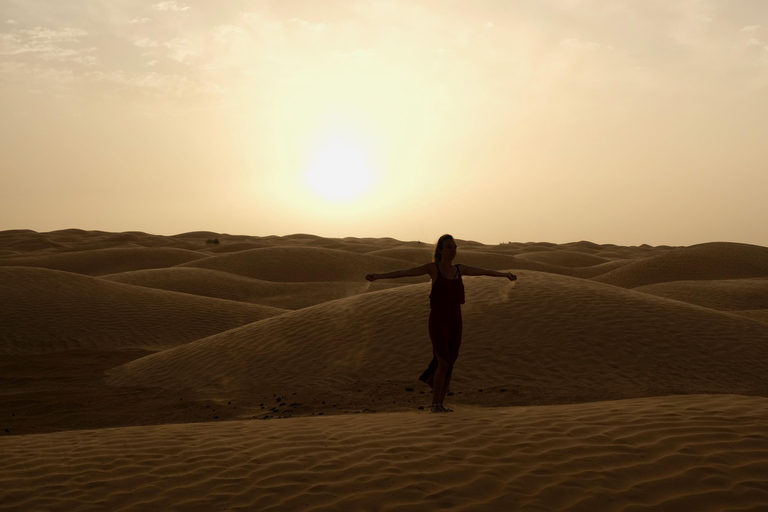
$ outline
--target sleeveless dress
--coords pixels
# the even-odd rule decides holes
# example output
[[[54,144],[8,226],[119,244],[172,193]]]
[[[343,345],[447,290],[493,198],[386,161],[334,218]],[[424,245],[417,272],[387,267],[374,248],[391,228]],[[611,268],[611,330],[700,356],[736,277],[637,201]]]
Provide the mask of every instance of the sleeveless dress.
[[[438,365],[437,355],[449,362],[446,379],[451,375],[454,364],[457,359],[462,337],[462,329],[461,304],[465,303],[464,286],[457,266],[457,276],[454,280],[445,277],[437,264],[438,275],[432,286],[430,297],[429,334],[432,343],[433,353],[433,358],[428,367],[419,378],[433,388],[434,375]]]

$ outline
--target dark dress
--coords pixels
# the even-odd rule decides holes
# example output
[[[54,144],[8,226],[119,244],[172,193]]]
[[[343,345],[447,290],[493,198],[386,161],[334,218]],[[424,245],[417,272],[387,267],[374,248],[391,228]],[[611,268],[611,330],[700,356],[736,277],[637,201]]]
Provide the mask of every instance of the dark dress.
[[[429,334],[433,349],[433,358],[428,367],[419,378],[433,388],[434,375],[438,365],[437,355],[449,362],[446,379],[451,375],[454,364],[457,359],[462,337],[462,329],[461,304],[465,303],[464,287],[458,267],[456,279],[448,279],[441,271],[437,264],[438,275],[432,286],[430,297]]]

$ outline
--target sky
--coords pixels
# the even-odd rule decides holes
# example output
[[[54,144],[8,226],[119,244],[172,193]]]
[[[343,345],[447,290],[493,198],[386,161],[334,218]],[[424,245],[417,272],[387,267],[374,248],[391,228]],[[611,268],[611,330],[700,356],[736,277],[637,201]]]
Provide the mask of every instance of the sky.
[[[199,230],[252,235],[307,233],[331,237],[386,237],[433,242],[443,233],[485,243],[542,241],[560,243],[584,240],[622,245],[689,245],[717,240],[768,245],[768,3],[763,0],[491,0],[229,1],[175,0],[1,0],[0,5],[0,228],[44,231],[73,228],[172,234]]]

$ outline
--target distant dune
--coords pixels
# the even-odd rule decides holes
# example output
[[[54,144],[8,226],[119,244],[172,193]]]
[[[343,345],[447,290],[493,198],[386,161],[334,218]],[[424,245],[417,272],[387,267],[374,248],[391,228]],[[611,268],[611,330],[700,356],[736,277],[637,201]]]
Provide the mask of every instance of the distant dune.
[[[381,281],[370,283],[361,280],[344,282],[281,282],[260,280],[222,271],[187,267],[174,267],[170,268],[142,270],[101,276],[106,280],[153,288],[169,290],[203,296],[219,298],[294,310],[341,298],[347,297],[367,291],[402,286],[403,283]]]
[[[248,277],[271,281],[288,282],[353,281],[362,282],[366,274],[372,272],[383,272],[403,268],[408,262],[387,258],[354,253],[333,249],[310,247],[295,247],[289,246],[247,250],[229,254],[223,254],[184,264],[189,267],[218,270]]]
[[[688,280],[702,280],[735,279],[759,277],[768,277],[768,248],[743,244],[717,242],[682,248],[656,255],[652,255],[595,278],[597,281],[627,288],[633,288],[657,283]]]
[[[768,248],[723,241],[684,247],[623,246],[591,243],[511,242],[492,246],[458,238],[457,263],[517,273],[519,280],[465,276],[464,338],[447,401],[455,413],[429,414],[430,389],[416,379],[432,357],[427,330],[430,285],[428,276],[367,282],[364,275],[412,267],[432,260],[432,244],[388,238],[326,238],[306,233],[260,237],[199,230],[170,236],[134,231],[120,233],[67,229],[44,233],[21,229],[0,232],[0,435],[0,510],[386,510],[705,511],[768,510],[766,425],[768,417]]]
[[[77,274],[40,268],[18,267],[0,267],[0,280],[3,284],[0,299],[0,353],[13,354],[48,352],[76,349],[110,350],[125,348],[161,349],[202,338],[215,333],[283,313],[281,309],[119,284]]]
[[[138,247],[134,248],[108,248],[66,252],[26,255],[19,255],[10,257],[0,258],[0,266],[13,266],[40,267],[95,276],[148,268],[163,268],[204,258],[203,254],[183,249],[169,248],[151,248]]]

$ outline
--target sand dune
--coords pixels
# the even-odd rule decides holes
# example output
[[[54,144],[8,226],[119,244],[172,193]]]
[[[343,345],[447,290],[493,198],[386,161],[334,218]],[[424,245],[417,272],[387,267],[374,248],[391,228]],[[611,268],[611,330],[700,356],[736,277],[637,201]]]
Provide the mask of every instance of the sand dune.
[[[695,281],[676,281],[668,283],[661,283],[638,287],[634,290],[659,296],[682,301],[714,309],[725,311],[768,309],[768,278]]]
[[[250,278],[226,272],[201,268],[181,267],[175,267],[166,269],[149,269],[102,276],[102,279],[140,286],[167,290],[294,310],[370,291],[374,291],[404,285],[395,281],[378,281],[372,284],[361,280],[350,282],[276,282]]]
[[[568,277],[523,271],[518,285],[488,278],[466,278],[467,304],[464,309],[464,342],[453,387],[458,402],[488,404],[562,403],[683,393],[768,393],[768,385],[761,376],[768,372],[768,332],[760,322],[642,293]],[[376,410],[400,408],[410,396],[404,388],[420,384],[415,379],[432,356],[426,331],[428,283],[360,295],[315,306],[251,324],[131,362],[111,371],[111,384],[222,391],[248,389],[265,397],[295,393],[306,398],[297,401],[311,404],[322,395],[336,396],[335,401],[350,408],[359,397],[351,389],[375,396],[371,390],[386,380],[392,389],[377,397]]]
[[[48,269],[20,267],[0,267],[0,281],[3,289],[0,295],[0,323],[3,327],[0,337],[0,354],[23,354],[77,349],[112,350],[120,348],[136,347],[158,350],[198,339],[232,328],[283,313],[280,309],[138,287],[105,281],[92,277]]]
[[[64,252],[35,255],[22,255],[0,258],[0,266],[13,266],[40,267],[59,270],[87,275],[96,276],[149,268],[162,268],[180,264],[207,257],[206,255],[184,249],[168,248],[151,248],[138,247],[134,248],[110,248]]]
[[[372,256],[331,249],[294,246],[296,247],[274,247],[242,251],[230,254],[219,255],[184,264],[183,266],[216,270],[269,281],[293,282],[346,281],[361,282],[367,273],[376,272],[384,272],[403,268],[410,263],[401,260]]]
[[[205,251],[216,254],[225,253],[237,252],[245,250],[256,249],[267,247],[270,247],[270,244],[263,242],[255,242],[250,241],[246,242],[239,242],[229,243],[217,246],[215,245],[208,248]]]
[[[595,278],[597,281],[627,288],[631,288],[663,282],[691,280],[737,279],[759,277],[768,277],[768,248],[744,244],[716,242],[671,250],[657,255],[644,258],[611,272]]]
[[[364,274],[406,268],[431,260],[432,245],[385,238],[325,238],[309,234],[255,236],[199,231],[166,236],[134,231],[118,233],[69,229],[43,233],[27,230],[0,231],[0,435],[0,510],[364,510],[719,511],[768,511],[768,381],[768,248],[722,242],[686,247],[621,246],[580,241],[566,244],[513,242],[492,246],[459,239],[458,263],[516,272],[520,281],[465,276],[464,339],[448,401],[453,414],[428,414],[429,389],[416,379],[432,357],[427,328],[429,283],[425,277],[367,283]]]
[[[606,259],[576,251],[562,250],[557,251],[535,252],[527,252],[519,256],[519,258],[565,267],[586,267],[598,265],[606,263]]]
[[[381,249],[375,250],[367,254],[371,255],[407,261],[417,265],[432,261],[433,257],[433,248],[425,245],[424,247],[401,247]]]
[[[749,310],[735,311],[732,313],[742,316],[759,321],[763,322],[768,323],[768,309],[761,309],[759,310]]]
[[[0,481],[4,488],[0,510],[185,510],[336,511],[340,510],[427,511],[569,510],[586,512],[767,510],[768,444],[765,439],[768,416],[768,398],[727,396],[680,396],[562,406],[489,409],[465,407],[450,416],[406,413],[304,418],[274,421],[243,421],[76,431],[0,440]]]

